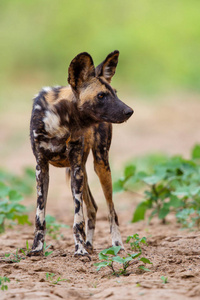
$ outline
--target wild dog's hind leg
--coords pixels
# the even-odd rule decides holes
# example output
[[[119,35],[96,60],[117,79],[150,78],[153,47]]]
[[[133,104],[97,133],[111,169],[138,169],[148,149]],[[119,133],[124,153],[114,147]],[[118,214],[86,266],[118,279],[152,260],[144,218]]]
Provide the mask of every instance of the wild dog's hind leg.
[[[43,252],[43,247],[45,236],[46,226],[45,217],[45,213],[47,197],[49,180],[49,167],[47,162],[38,162],[36,169],[37,192],[37,207],[35,221],[35,234],[32,249],[29,254],[29,255],[33,255],[42,254]]]
[[[86,234],[86,238],[85,247],[87,251],[91,254],[93,251],[93,239],[96,221],[96,213],[98,208],[92,195],[88,184],[86,171],[85,173],[84,171],[84,183],[83,198],[86,206],[87,214],[87,219]]]
[[[99,126],[95,134],[95,143],[93,149],[92,148],[94,159],[94,168],[100,180],[102,187],[107,203],[109,211],[110,230],[112,238],[112,246],[116,246],[120,245],[123,250],[124,248],[119,229],[118,217],[115,211],[114,205],[112,197],[112,184],[111,173],[108,158],[108,153],[110,145],[111,139],[112,129],[110,124],[101,123]]]

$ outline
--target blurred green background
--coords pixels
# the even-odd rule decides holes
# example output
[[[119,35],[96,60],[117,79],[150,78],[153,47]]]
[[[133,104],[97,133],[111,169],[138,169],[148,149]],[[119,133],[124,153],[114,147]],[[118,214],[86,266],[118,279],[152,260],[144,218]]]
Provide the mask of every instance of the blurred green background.
[[[64,0],[0,0],[0,125],[1,129],[0,140],[0,165],[12,166],[18,160],[23,160],[23,164],[29,163],[30,159],[25,159],[29,148],[28,156],[34,160],[30,147],[29,136],[29,123],[33,96],[42,86],[61,85],[67,84],[67,72],[69,64],[75,55],[83,51],[90,52],[97,66],[110,52],[117,49],[121,52],[117,71],[112,83],[119,91],[119,97],[135,107],[139,102],[138,98],[147,99],[151,98],[162,99],[163,95],[173,95],[178,94],[199,97],[200,87],[200,0],[94,0],[76,0],[72,1]],[[141,127],[145,120],[144,108],[146,107],[146,115],[151,114],[148,106],[136,108],[133,120],[128,123],[131,129],[131,122],[137,132],[129,132],[134,136],[139,135],[144,142],[141,132],[145,132],[150,137],[155,130],[148,133],[146,123],[143,130]],[[149,147],[144,145],[142,149],[148,151]],[[156,101],[148,101],[148,105],[152,105]],[[163,118],[169,118],[164,116],[156,122],[162,122]],[[155,116],[159,116],[159,107],[158,112],[154,112]],[[193,140],[198,143],[196,135]],[[123,133],[129,129],[122,129]],[[179,124],[183,124],[182,118]],[[126,154],[127,160],[130,154]],[[137,121],[140,117],[142,122]],[[142,145],[140,141],[137,145]],[[167,147],[163,144],[163,149]]]
[[[81,51],[88,51],[92,56],[97,65],[109,53],[117,48],[121,53],[117,75],[115,81],[131,91],[139,93],[157,93],[175,90],[200,91],[200,60],[199,56],[200,48],[200,1],[196,0],[108,0],[77,0],[73,1],[61,0],[0,0],[0,36],[1,40],[0,47],[0,74],[1,90],[6,86],[12,87],[16,85],[21,87],[35,85],[67,84],[67,68],[72,58]]]

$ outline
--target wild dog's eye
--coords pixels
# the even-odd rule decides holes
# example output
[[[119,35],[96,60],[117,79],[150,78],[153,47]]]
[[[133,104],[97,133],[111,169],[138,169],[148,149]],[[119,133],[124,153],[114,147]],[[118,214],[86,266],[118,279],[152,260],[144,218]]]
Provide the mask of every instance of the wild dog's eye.
[[[98,99],[102,99],[107,95],[103,92],[101,92],[97,94]]]

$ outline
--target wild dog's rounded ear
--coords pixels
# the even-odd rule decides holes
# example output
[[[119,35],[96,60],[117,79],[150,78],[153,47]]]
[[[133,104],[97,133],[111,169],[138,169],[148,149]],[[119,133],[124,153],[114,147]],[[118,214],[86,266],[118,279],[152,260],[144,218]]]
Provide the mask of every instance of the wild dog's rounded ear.
[[[79,91],[79,87],[80,89],[90,78],[95,76],[95,70],[92,58],[87,52],[84,52],[79,54],[72,60],[68,69],[68,82],[71,86],[74,91],[77,92]]]
[[[114,76],[115,72],[118,62],[119,51],[117,50],[115,50],[107,56],[105,60],[99,65],[96,67],[95,72],[98,77],[102,76],[110,83],[113,76]]]

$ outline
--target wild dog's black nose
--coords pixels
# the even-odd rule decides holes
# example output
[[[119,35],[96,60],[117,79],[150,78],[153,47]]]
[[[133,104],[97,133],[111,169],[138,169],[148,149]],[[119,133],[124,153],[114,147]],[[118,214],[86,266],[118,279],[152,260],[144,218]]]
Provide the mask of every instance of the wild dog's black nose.
[[[124,110],[124,114],[128,117],[130,117],[133,113],[134,111],[130,108],[129,107]]]

